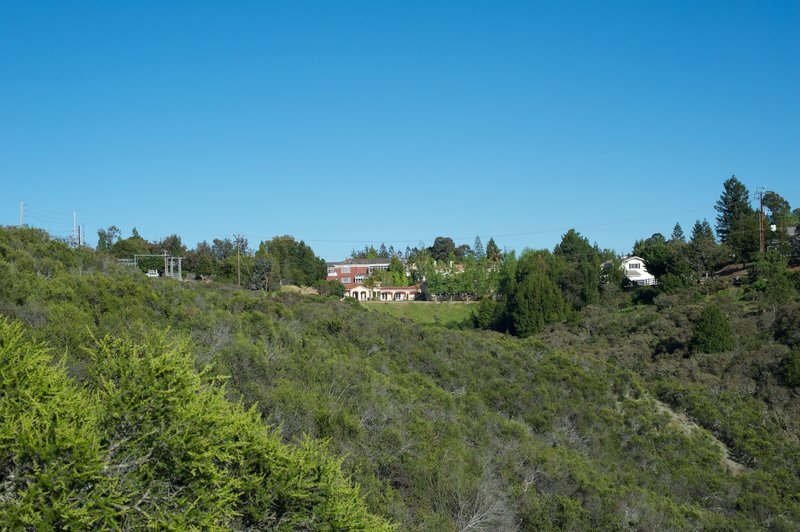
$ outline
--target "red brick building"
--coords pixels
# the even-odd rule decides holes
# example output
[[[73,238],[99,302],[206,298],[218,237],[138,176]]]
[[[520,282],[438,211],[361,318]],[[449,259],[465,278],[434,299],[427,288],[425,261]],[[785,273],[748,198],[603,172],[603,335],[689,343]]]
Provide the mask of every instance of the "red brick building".
[[[393,287],[377,285],[373,287],[368,287],[363,284],[374,271],[388,271],[390,264],[390,259],[349,259],[342,262],[327,263],[327,280],[337,280],[344,284],[346,297],[353,297],[360,300],[397,301],[414,300],[421,291],[419,285],[404,287]]]

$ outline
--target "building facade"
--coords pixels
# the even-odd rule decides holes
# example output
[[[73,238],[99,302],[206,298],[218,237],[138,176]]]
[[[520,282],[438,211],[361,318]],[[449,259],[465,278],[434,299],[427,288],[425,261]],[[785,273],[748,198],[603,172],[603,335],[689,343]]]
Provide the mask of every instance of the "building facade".
[[[349,259],[341,262],[332,262],[327,264],[327,280],[335,280],[343,284],[345,288],[345,296],[364,301],[410,301],[416,299],[421,292],[420,285],[400,287],[384,286],[378,285],[370,287],[365,284],[370,275],[376,271],[389,271],[390,259]]]
[[[658,285],[656,277],[648,272],[643,259],[637,256],[631,256],[622,259],[620,267],[623,270],[626,277],[633,285],[638,286]]]

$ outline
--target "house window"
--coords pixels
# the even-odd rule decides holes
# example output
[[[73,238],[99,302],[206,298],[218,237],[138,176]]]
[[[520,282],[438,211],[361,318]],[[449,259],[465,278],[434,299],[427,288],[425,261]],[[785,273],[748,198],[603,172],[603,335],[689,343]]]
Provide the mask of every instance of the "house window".
[[[343,277],[341,280],[342,284],[349,284],[351,281],[349,276],[347,277]]]
[[[364,281],[365,277],[364,275],[359,275],[355,276],[355,282],[357,283],[361,283]]]
[[[328,267],[327,270],[328,275],[335,275],[335,267]]]
[[[342,266],[341,268],[341,272],[344,273],[350,273],[350,266]]]
[[[640,269],[641,267],[642,266],[638,263],[630,263],[629,265],[629,269]]]

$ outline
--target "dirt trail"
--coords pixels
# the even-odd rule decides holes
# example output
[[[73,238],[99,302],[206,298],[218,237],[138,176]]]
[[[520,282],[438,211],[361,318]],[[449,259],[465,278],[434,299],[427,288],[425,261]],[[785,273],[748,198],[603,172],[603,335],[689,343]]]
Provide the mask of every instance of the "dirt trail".
[[[676,412],[667,405],[657,399],[653,398],[659,411],[666,413],[669,415],[674,425],[687,434],[696,429],[702,428],[685,414]],[[722,450],[723,454],[722,463],[732,475],[737,475],[746,469],[745,466],[731,459],[729,450],[726,445],[711,433],[706,431],[718,447]]]

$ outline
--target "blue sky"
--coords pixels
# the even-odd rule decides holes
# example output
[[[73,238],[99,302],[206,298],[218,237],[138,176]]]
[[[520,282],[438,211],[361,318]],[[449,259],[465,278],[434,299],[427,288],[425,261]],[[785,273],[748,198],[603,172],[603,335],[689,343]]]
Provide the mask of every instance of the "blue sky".
[[[293,234],[331,261],[367,244],[429,245],[436,235],[450,235],[462,244],[494,236],[501,248],[553,247],[571,226],[601,246],[629,252],[635,240],[659,231],[668,235],[677,220],[687,233],[697,218],[713,219],[723,180],[735,173],[751,190],[766,185],[800,208],[800,2],[318,2],[1,2],[0,14],[0,225],[18,224],[20,200],[26,202],[27,222],[66,236],[75,210],[93,245],[98,228],[116,224],[127,237],[134,226],[150,241],[177,232],[191,248],[199,241],[243,232],[253,245],[276,234]]]

